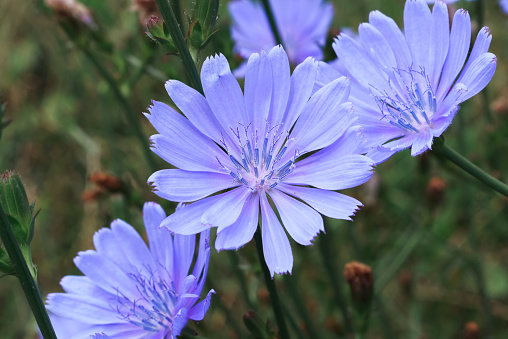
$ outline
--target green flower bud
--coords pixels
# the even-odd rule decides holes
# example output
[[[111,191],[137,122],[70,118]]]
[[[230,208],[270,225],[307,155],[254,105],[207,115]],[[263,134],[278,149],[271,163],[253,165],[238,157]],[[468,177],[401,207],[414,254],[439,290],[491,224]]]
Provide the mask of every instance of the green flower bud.
[[[35,216],[33,216],[33,211],[35,203],[29,204],[24,187],[18,175],[8,171],[1,175],[0,190],[0,202],[6,214],[11,227],[17,241],[20,245],[29,245],[33,237],[34,231]]]

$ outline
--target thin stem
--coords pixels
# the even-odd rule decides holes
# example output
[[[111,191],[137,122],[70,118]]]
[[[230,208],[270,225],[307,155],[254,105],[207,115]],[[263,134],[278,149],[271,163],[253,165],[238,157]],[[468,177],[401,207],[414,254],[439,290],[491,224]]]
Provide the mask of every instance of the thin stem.
[[[90,60],[97,70],[106,81],[112,90],[115,97],[122,106],[130,125],[131,125],[137,138],[142,148],[146,160],[153,171],[157,170],[157,166],[153,157],[153,153],[149,150],[148,138],[143,133],[140,126],[140,122],[138,121],[136,113],[132,109],[124,95],[123,95],[117,82],[95,57],[92,52],[85,48],[83,51],[86,56]]]
[[[303,301],[301,297],[301,293],[298,289],[296,278],[296,274],[292,276],[286,275],[284,277],[284,281],[294,302],[298,312],[300,316],[303,320],[305,324],[305,327],[309,335],[313,338],[318,338],[321,336],[317,332],[309,315],[307,311],[307,308]]]
[[[254,238],[259,261],[262,269],[266,285],[269,293],[277,324],[278,324],[280,337],[282,339],[290,339],[287,328],[282,307],[278,295],[275,283],[271,276],[270,272],[266,264],[263,251],[262,243],[262,239],[261,234],[259,226],[255,233]]]
[[[15,273],[20,282],[28,302],[37,322],[44,339],[57,339],[57,338],[47,313],[37,285],[22,254],[20,247],[16,240],[6,215],[0,203],[0,236],[14,268]]]
[[[168,28],[174,44],[178,51],[181,58],[191,86],[202,94],[204,93],[196,66],[188,49],[181,30],[172,8],[170,4],[170,0],[156,0],[157,5]]]
[[[269,22],[271,30],[276,42],[276,44],[281,45],[283,45],[283,42],[276,23],[274,15],[269,2],[268,0],[262,0],[263,6]]]
[[[347,308],[345,299],[342,292],[341,280],[337,272],[339,271],[336,264],[331,260],[335,257],[331,250],[331,247],[329,241],[331,234],[327,234],[327,236],[320,237],[319,246],[320,251],[323,258],[326,273],[327,273],[333,289],[336,304],[338,305],[343,316],[347,332],[351,334],[354,333],[350,317]]]
[[[434,144],[433,151],[438,154],[446,158],[476,178],[496,191],[508,197],[508,186],[504,183],[488,174],[467,159],[445,144],[443,139],[439,138],[434,138]]]

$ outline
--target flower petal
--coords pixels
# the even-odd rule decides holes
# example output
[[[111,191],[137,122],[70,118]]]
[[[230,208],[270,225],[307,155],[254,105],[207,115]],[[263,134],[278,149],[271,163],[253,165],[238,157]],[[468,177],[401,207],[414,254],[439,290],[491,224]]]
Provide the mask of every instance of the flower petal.
[[[264,257],[273,279],[274,273],[281,274],[288,272],[291,273],[293,262],[293,257],[291,247],[283,228],[273,210],[272,210],[265,194],[262,194],[260,200],[262,220],[262,241]]]
[[[169,95],[175,104],[199,131],[213,140],[218,144],[224,135],[223,129],[214,115],[207,101],[203,95],[194,89],[177,80],[168,80],[165,85],[165,87]]]
[[[173,237],[173,253],[171,253],[171,257],[173,260],[173,265],[171,273],[171,278],[175,286],[177,293],[182,294],[184,291],[184,284],[186,279],[188,279],[190,267],[193,260],[194,259],[196,238],[195,234],[187,235],[175,234]]]
[[[120,291],[129,298],[136,299],[139,295],[132,280],[128,275],[128,273],[120,269],[114,262],[95,251],[90,250],[82,252],[78,252],[78,257],[74,258],[74,263],[82,273],[88,277],[103,289],[111,294],[116,295]],[[107,271],[107,275],[103,273]]]
[[[361,202],[353,198],[337,192],[319,189],[289,185],[281,183],[277,186],[279,190],[296,197],[304,201],[317,211],[322,214],[335,219],[352,220],[351,216],[362,206]]]
[[[168,258],[173,251],[172,247],[171,234],[166,230],[160,228],[161,222],[166,218],[166,214],[159,204],[152,202],[146,202],[143,207],[143,219],[149,244],[150,251],[153,255],[157,263],[164,266],[170,271],[172,269],[168,265]]]
[[[312,156],[302,161],[297,163],[296,168],[284,181],[289,184],[304,185],[311,185],[321,189],[338,190],[354,187],[362,184],[369,180],[373,174],[372,167],[375,163],[370,159],[361,155],[343,155],[345,156],[334,158],[329,158],[327,161],[317,162],[304,161],[312,158]]]
[[[341,61],[349,73],[358,80],[361,85],[369,88],[373,86],[377,88],[384,88],[388,86],[387,78],[381,71],[379,67],[375,62],[371,55],[353,39],[345,34],[342,34],[338,36],[333,44],[333,48]]]
[[[302,63],[296,67],[291,76],[291,85],[288,102],[282,123],[281,131],[285,132],[291,129],[311,96],[318,69],[318,64],[314,59],[309,57]]]
[[[268,120],[272,126],[276,126],[282,123],[285,111],[288,104],[288,100],[291,87],[290,67],[288,57],[282,46],[278,45],[273,48],[268,55],[271,65],[273,81],[272,92],[272,98]]]
[[[431,25],[431,12],[428,5],[422,0],[415,1],[407,1],[404,8],[404,25],[405,37],[414,63],[413,67],[417,69],[422,66],[425,70],[429,70],[428,57],[429,53]]]
[[[397,68],[396,60],[392,50],[388,42],[383,36],[374,26],[369,23],[362,23],[359,27],[360,42],[366,50],[370,51],[375,58],[379,61],[382,66],[391,69]]]
[[[218,191],[236,186],[232,177],[225,174],[206,172],[202,172],[186,171],[178,169],[167,169],[155,172],[149,177],[148,182],[152,184],[155,194],[163,198],[171,201],[188,202],[198,200]]]
[[[210,305],[211,298],[212,294],[215,294],[215,292],[212,288],[208,293],[206,297],[200,302],[191,308],[188,314],[189,319],[191,319],[197,321],[203,320],[204,317]]]
[[[432,142],[433,140],[433,136],[429,129],[425,129],[418,134],[415,140],[412,145],[411,150],[411,155],[414,156],[418,155],[424,152],[429,149],[431,149]]]
[[[412,59],[404,36],[394,20],[378,11],[372,11],[369,16],[369,22],[385,37],[392,49],[399,69],[408,69],[412,63]]]
[[[492,35],[491,35],[488,27],[484,27],[479,31],[472,50],[468,58],[467,62],[462,71],[457,81],[458,82],[462,82],[462,78],[469,68],[474,61],[483,54],[488,52],[489,47],[492,40]]]
[[[323,220],[319,213],[307,205],[275,189],[270,191],[269,194],[276,206],[282,221],[282,223],[289,234],[295,241],[302,245],[311,245],[312,241],[319,232],[324,231],[324,227]]]
[[[346,77],[341,77],[326,85],[313,95],[303,110],[289,137],[294,140],[293,148],[298,149],[301,154],[310,151],[328,146],[340,137],[353,121],[351,117],[352,103],[345,103],[349,95],[350,90],[349,81]],[[288,153],[289,157],[293,155]]]
[[[450,34],[449,29],[449,19],[447,5],[443,2],[437,1],[433,8],[431,23],[430,40],[431,42],[429,46],[429,68],[428,72],[432,88],[436,89],[438,85],[439,80],[448,51]]]
[[[146,116],[154,126],[161,134],[152,136],[151,139],[153,145],[152,150],[163,159],[169,163],[184,170],[197,171],[207,171],[218,172],[222,170],[217,160],[218,157],[221,161],[228,161],[226,155],[213,141],[201,133],[189,120],[166,105],[159,102],[153,101],[153,105],[149,109],[151,114]]]
[[[162,221],[160,227],[168,230],[177,234],[189,235],[198,233],[210,228],[210,225],[201,223],[201,217],[205,211],[209,209],[209,208],[223,197],[225,193],[216,195],[205,198],[188,205],[172,214]]]
[[[229,128],[238,128],[240,125],[247,126],[249,122],[246,110],[242,91],[236,79],[231,72],[229,67],[228,60],[221,54],[214,57],[207,58],[203,64],[201,72],[201,79],[206,99],[218,121],[228,134],[232,134]]]
[[[259,194],[250,194],[247,198],[242,211],[238,219],[231,225],[227,227],[219,229],[217,232],[217,237],[215,243],[215,247],[218,251],[226,249],[237,249],[241,247],[251,240],[258,226],[259,210]]]
[[[201,223],[211,225],[211,227],[219,227],[219,231],[223,228],[231,225],[237,220],[249,195],[255,194],[245,187],[239,187],[229,192],[225,193],[223,197],[208,209],[201,217]]]
[[[449,51],[445,62],[436,96],[438,101],[438,105],[443,101],[444,97],[454,82],[463,66],[468,53],[471,37],[471,23],[469,13],[464,10],[458,10],[454,16],[450,36],[450,46],[448,50]]]
[[[245,92],[245,104],[247,111],[249,123],[252,123],[252,130],[250,130],[263,132],[269,113],[271,102],[273,81],[271,65],[268,56],[263,50],[260,54],[254,53],[249,58],[245,80],[244,90]]]
[[[492,78],[495,72],[497,64],[497,59],[495,55],[491,53],[484,53],[476,59],[464,73],[461,81],[467,88],[467,93],[461,97],[461,100],[464,101],[470,98],[478,93],[486,87]]]
[[[53,293],[48,295],[47,300],[47,309],[58,316],[88,324],[111,324],[120,322],[119,315],[116,311],[112,311],[108,301],[100,299],[87,295],[81,295],[62,293]]]

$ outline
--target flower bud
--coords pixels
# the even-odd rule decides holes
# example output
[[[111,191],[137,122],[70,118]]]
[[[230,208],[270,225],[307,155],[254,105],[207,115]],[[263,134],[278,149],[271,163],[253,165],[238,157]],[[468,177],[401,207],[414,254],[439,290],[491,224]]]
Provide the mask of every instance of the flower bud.
[[[426,194],[427,192],[427,197],[432,204],[434,205],[438,205],[441,201],[443,197],[446,187],[446,183],[441,177],[435,176],[430,179],[430,180],[427,187]]]
[[[146,34],[155,42],[160,45],[164,47],[168,53],[173,54],[179,53],[175,46],[173,42],[168,29],[163,20],[161,20],[155,16],[151,16],[147,23],[147,29]]]
[[[467,339],[480,339],[480,333],[478,325],[474,322],[467,322],[464,329],[464,338]]]
[[[18,175],[8,171],[1,175],[0,192],[0,201],[11,227],[15,237],[18,243],[26,245],[30,243],[33,237],[34,229],[35,216],[33,216],[33,210],[35,203],[29,204],[24,187]]]
[[[253,311],[249,311],[243,316],[244,323],[247,328],[252,335],[256,339],[268,339],[274,337],[270,335],[270,333],[267,324]]]
[[[345,265],[344,275],[345,279],[350,286],[351,293],[354,301],[359,304],[365,304],[369,303],[372,299],[373,291],[373,282],[372,271],[370,267],[364,264],[354,261],[353,261]]]
[[[89,180],[93,183],[102,188],[112,193],[120,192],[123,188],[123,182],[118,178],[108,174],[101,172],[95,172],[90,176]]]

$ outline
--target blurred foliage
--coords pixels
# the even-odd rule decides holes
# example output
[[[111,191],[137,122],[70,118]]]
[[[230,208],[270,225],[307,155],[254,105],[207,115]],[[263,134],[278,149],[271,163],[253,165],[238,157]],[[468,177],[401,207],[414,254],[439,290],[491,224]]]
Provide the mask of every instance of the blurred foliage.
[[[158,200],[170,214],[175,207],[151,193],[146,181],[151,171],[121,105],[110,87],[83,51],[88,50],[112,76],[137,117],[146,137],[155,132],[141,114],[153,99],[171,103],[163,87],[165,79],[174,78],[186,81],[177,56],[167,55],[149,39],[139,21],[142,15],[133,11],[130,1],[82,0],[90,10],[100,38],[87,36],[85,42],[71,43],[68,31],[42,1],[2,0],[0,4],[0,94],[9,107],[2,119],[13,121],[3,132],[0,144],[0,171],[13,170],[21,174],[30,201],[36,200],[40,211],[33,243],[33,256],[42,293],[60,291],[59,281],[64,275],[79,274],[72,261],[77,252],[92,248],[93,233],[119,217],[141,229],[142,222],[139,201]],[[301,301],[311,316],[312,323],[321,338],[345,337],[346,328],[325,270],[319,246],[325,236],[332,243],[334,255],[329,258],[341,278],[345,263],[357,259],[373,268],[375,293],[367,338],[464,338],[465,323],[476,322],[484,338],[508,338],[508,201],[475,181],[452,165],[428,153],[413,159],[408,152],[401,152],[377,168],[375,177],[364,186],[349,192],[365,204],[352,222],[327,220],[326,233],[315,240],[316,246],[303,247],[292,242],[295,260],[291,289],[281,277],[276,278],[281,298],[289,315],[289,326],[295,339],[308,331],[296,307]],[[466,102],[445,135],[448,143],[492,174],[504,180],[508,180],[508,98],[508,18],[499,9],[496,1],[485,1],[483,24],[489,26],[494,37],[491,50],[498,57],[498,69],[487,91]],[[249,336],[242,317],[251,309],[273,330],[275,325],[252,241],[236,253],[226,251],[212,253],[208,284],[217,291],[205,320],[192,326],[203,336],[211,338],[244,338]],[[18,282],[13,277],[3,277],[0,281],[0,330],[2,339],[36,338],[34,322]],[[335,0],[335,17],[331,33],[366,21],[370,10],[380,10],[402,24],[403,0]],[[243,61],[232,53],[226,2],[222,1],[219,7],[218,31],[203,52],[203,57],[220,51],[227,57],[233,69]],[[87,179],[98,170],[119,177],[135,198],[124,191],[85,195],[97,188]],[[478,23],[477,2],[458,2],[470,11],[473,20]],[[352,302],[345,281],[340,289],[350,311]],[[192,10],[193,3],[182,1],[182,15]],[[167,167],[163,160],[156,158],[158,169]]]

